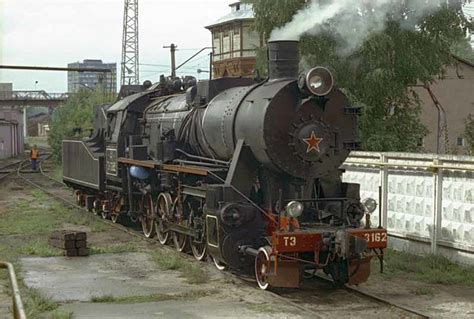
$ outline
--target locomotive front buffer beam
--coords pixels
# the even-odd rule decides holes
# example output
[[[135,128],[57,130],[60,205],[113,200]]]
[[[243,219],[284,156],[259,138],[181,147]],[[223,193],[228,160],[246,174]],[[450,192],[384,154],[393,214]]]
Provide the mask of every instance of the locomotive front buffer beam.
[[[316,270],[329,268],[336,263],[347,263],[347,273],[348,279],[347,284],[354,285],[365,282],[370,274],[370,262],[373,257],[379,258],[383,263],[383,249],[387,247],[387,230],[377,228],[355,228],[346,230],[322,231],[297,231],[293,232],[279,231],[274,232],[271,237],[271,245],[261,247],[257,249],[247,246],[239,247],[241,253],[255,257],[255,271],[258,283],[262,289],[267,289],[267,286],[293,288],[299,288],[301,278],[307,277],[307,272],[314,274]],[[307,258],[312,252],[314,255],[314,259]]]

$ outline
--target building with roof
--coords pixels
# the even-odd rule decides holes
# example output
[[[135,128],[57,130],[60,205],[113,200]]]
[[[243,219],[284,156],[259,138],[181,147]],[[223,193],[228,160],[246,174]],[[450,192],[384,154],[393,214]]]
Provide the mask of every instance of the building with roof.
[[[90,59],[86,59],[81,62],[77,62],[68,64],[68,68],[98,68],[111,69],[111,73],[84,72],[68,71],[68,93],[75,93],[82,89],[88,89],[95,90],[101,83],[105,90],[109,92],[117,92],[117,67],[116,63],[103,63],[102,60]]]
[[[12,157],[16,156],[23,152],[24,137],[23,134],[23,110],[13,106],[0,106],[0,159]],[[12,83],[0,83],[0,94],[11,94],[13,87]]]
[[[23,130],[22,117],[23,119],[22,111],[17,109],[6,107],[0,107],[0,159],[14,157],[18,155],[23,152]]]
[[[247,4],[236,2],[229,5],[231,8],[231,12],[210,25],[205,27],[212,32],[213,60],[213,77],[217,78],[229,76],[232,77],[253,77],[256,61],[256,49],[262,46],[263,42],[262,38],[258,32],[253,30],[254,16],[251,4]]]
[[[427,88],[423,88],[419,87],[415,89],[421,100],[422,111],[420,117],[421,122],[428,128],[429,133],[420,143],[424,151],[431,153],[450,154],[468,154],[469,146],[464,135],[465,129],[465,122],[470,114],[474,116],[474,64],[461,58],[454,56],[455,64],[448,67],[444,75]]]

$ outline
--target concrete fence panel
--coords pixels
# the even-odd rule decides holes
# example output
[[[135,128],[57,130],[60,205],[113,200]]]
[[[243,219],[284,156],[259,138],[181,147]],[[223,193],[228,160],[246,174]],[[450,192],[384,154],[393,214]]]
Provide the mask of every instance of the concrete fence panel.
[[[474,157],[427,154],[360,152],[352,152],[343,165],[344,172],[343,177],[344,182],[360,183],[361,187],[361,198],[373,197],[380,206],[381,215],[380,220],[382,225],[388,229],[392,248],[419,253],[428,253],[441,254],[462,263],[474,264]],[[372,224],[379,224],[379,209],[372,216]],[[381,193],[379,202],[379,188]]]

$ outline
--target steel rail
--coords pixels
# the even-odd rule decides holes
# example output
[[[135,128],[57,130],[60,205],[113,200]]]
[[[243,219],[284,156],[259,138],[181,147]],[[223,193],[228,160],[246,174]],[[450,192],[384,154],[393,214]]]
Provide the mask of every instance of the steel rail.
[[[47,154],[47,155],[39,164],[39,170],[42,175],[55,182],[62,185],[63,186],[67,186],[64,182],[53,177],[45,173],[42,166],[42,162],[47,160],[53,155],[51,154]]]
[[[4,180],[5,179],[9,176],[16,172],[16,169],[11,170],[13,171],[2,173],[0,173],[0,181]],[[0,171],[6,170],[5,169],[13,166],[20,165],[25,161],[23,160],[22,160],[4,166],[0,168]]]
[[[412,308],[398,304],[386,299],[372,294],[355,287],[345,285],[345,289],[356,294],[360,295],[378,302],[386,304],[405,311],[420,317],[420,318],[427,319],[431,317],[429,316],[424,314]]]
[[[348,291],[358,294],[374,301],[388,305],[417,316],[421,318],[431,318],[428,316],[418,311],[405,306],[403,306],[388,300],[350,286],[345,285],[344,288]],[[121,225],[94,215],[90,215],[91,218],[96,218],[100,220],[114,228],[129,234],[142,240],[158,246],[158,240],[144,237],[142,233]],[[69,206],[80,210],[88,212],[86,208],[77,204],[70,200],[64,198],[47,190],[37,183],[33,182],[20,174],[20,171],[18,171],[21,178],[31,185],[41,190],[52,197],[57,199]],[[316,318],[322,318],[320,314],[315,311],[293,301],[275,292],[267,290],[266,292],[283,301],[299,309],[312,314]],[[233,273],[229,272],[230,275],[248,285],[249,283],[239,276]],[[159,247],[169,251],[175,252],[177,251],[170,247],[159,245]],[[332,282],[332,280],[318,275],[318,278]],[[182,254],[182,256],[194,261],[191,256],[187,256],[186,254]],[[48,175],[42,174],[46,178],[51,179]]]
[[[402,310],[409,313],[417,316],[424,319],[431,317],[425,314],[424,314],[419,311],[406,306],[404,306],[386,299],[372,294],[355,287],[345,284],[343,288],[347,291],[352,293],[357,294],[377,302],[385,304]],[[313,276],[328,282],[334,283],[331,278],[317,274],[313,275]]]
[[[26,315],[25,310],[21,296],[14,268],[12,264],[4,261],[0,261],[0,269],[7,269],[9,277],[12,290],[12,299],[13,319],[27,319]]]
[[[2,171],[7,168],[13,166],[17,165],[22,162],[24,161],[22,160],[20,160],[15,162],[2,166],[1,168],[0,166],[0,171]]]

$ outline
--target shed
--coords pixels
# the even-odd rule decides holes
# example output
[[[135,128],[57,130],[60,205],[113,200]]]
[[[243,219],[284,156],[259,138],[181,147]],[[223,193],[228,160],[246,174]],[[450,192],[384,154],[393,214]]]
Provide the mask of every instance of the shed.
[[[22,111],[17,109],[11,108],[0,108],[0,159],[12,157],[17,156],[24,151],[23,143],[24,145]]]

